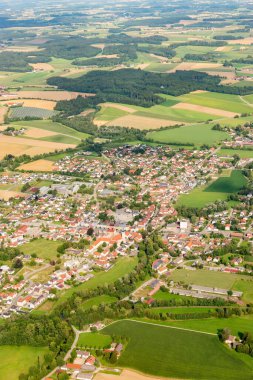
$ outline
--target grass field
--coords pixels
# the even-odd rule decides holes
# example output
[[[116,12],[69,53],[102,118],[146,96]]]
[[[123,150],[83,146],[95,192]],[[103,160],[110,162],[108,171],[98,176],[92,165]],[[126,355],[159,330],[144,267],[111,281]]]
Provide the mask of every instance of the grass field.
[[[107,121],[111,121],[128,114],[128,112],[112,107],[104,107],[102,106],[101,110],[96,114],[96,118],[99,120]]]
[[[243,159],[244,158],[253,158],[253,150],[248,150],[230,149],[220,149],[217,154],[220,156],[231,156],[231,157],[235,155],[235,154],[239,156],[239,157]]]
[[[192,191],[188,194],[181,195],[177,203],[179,205],[184,205],[188,207],[194,207],[201,208],[210,203],[212,203],[218,200],[226,200],[228,195],[234,193],[238,192],[243,186],[247,184],[247,180],[239,170],[233,170],[230,177],[222,176],[207,186],[197,188]]]
[[[21,373],[27,373],[29,369],[32,365],[36,365],[39,356],[42,359],[47,350],[48,349],[40,347],[22,346],[0,346],[0,359],[1,357],[0,366],[0,378],[8,380],[18,380]]]
[[[182,331],[159,326],[144,324],[133,321],[119,321],[107,327],[103,330],[104,335],[113,334],[130,338],[128,345],[118,361],[119,366],[128,368],[132,368],[151,375],[189,379],[204,379],[206,380],[221,379],[238,380],[242,378],[245,380],[252,378],[253,359],[248,360],[233,351],[229,350],[219,342],[217,336],[205,335],[200,333],[187,331]]]
[[[178,100],[188,103],[195,104],[208,107],[220,109],[233,112],[242,113],[253,113],[253,108],[249,106],[241,100],[239,96],[235,95],[224,94],[216,93],[205,92],[203,93],[192,93],[178,97]]]
[[[42,239],[38,239],[33,241],[32,241],[21,246],[20,249],[24,254],[26,254],[30,255],[36,253],[39,258],[51,260],[56,258],[57,256],[57,249],[60,244],[59,242],[48,240]]]
[[[97,333],[83,333],[82,335],[81,333],[77,344],[78,347],[84,347],[86,346],[90,348],[104,348],[110,345],[111,342],[112,344],[112,339],[110,336]]]
[[[212,130],[212,126],[207,124],[203,124],[199,125],[196,125],[164,130],[160,131],[152,132],[148,133],[147,137],[157,142],[168,143],[175,143],[175,142],[184,144],[191,143],[195,145],[210,144],[208,145],[216,144],[222,141],[231,139],[230,137],[226,132],[220,131],[216,131]]]
[[[102,295],[90,299],[84,302],[83,302],[81,306],[82,310],[86,310],[91,308],[94,307],[98,306],[101,304],[109,304],[114,302],[118,300],[114,297],[113,297],[106,295]]]

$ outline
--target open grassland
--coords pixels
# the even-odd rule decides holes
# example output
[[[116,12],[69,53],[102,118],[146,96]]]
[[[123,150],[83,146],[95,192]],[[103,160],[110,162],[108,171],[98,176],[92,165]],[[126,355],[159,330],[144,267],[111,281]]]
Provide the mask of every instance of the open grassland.
[[[58,253],[57,250],[60,244],[59,242],[49,240],[41,239],[37,239],[32,241],[21,246],[20,249],[24,254],[33,255],[31,254],[36,254],[39,258],[51,260],[56,258]]]
[[[252,123],[253,121],[253,116],[249,116],[247,117],[229,118],[220,119],[219,122],[220,125],[224,127],[224,126],[235,127],[239,125],[243,125],[247,123]]]
[[[229,350],[219,342],[217,336],[207,335],[201,333],[171,329],[167,327],[135,322],[137,321],[119,321],[103,329],[103,334],[109,335],[127,336],[130,340],[118,361],[118,365],[122,367],[135,369],[139,371],[153,375],[189,379],[203,379],[207,380],[220,379],[239,380],[243,376],[244,380],[252,378],[252,372],[253,358],[250,362],[243,359],[243,356]]]
[[[238,192],[241,188],[247,184],[247,181],[240,170],[234,170],[229,177],[222,176],[207,186],[203,186],[195,189],[188,194],[181,195],[177,203],[179,205],[184,205],[188,207],[195,207],[200,208],[204,206],[217,200],[226,200],[228,195],[234,193]]]
[[[31,157],[40,154],[54,152],[57,150],[64,150],[68,148],[73,148],[78,144],[65,144],[45,141],[32,139],[28,138],[24,138],[8,136],[1,136],[0,143],[0,159],[4,158],[5,154],[11,154],[17,156],[24,154],[30,155]]]
[[[244,103],[239,96],[235,95],[224,94],[207,92],[199,93],[195,92],[178,97],[177,99],[183,102],[188,103],[194,104],[202,106],[207,107],[224,110],[226,111],[238,113],[252,113],[253,108]]]
[[[97,333],[84,333],[80,335],[77,345],[79,347],[99,348],[104,348],[108,346],[112,343],[112,338],[109,336]]]
[[[210,115],[214,115],[218,116],[231,118],[237,115],[236,113],[228,111],[221,110],[214,108],[206,107],[198,105],[186,103],[181,102],[172,107],[174,108],[172,109],[181,109],[190,111],[194,111],[206,113]]]
[[[22,346],[0,346],[0,359],[1,357],[0,366],[0,378],[8,380],[18,380],[21,373],[27,373],[29,368],[33,365],[36,366],[39,356],[41,359],[41,363],[43,360],[43,356],[47,353],[47,349],[42,347]]]
[[[106,122],[111,121],[126,115],[129,113],[127,112],[122,110],[114,107],[104,107],[102,106],[101,110],[97,113],[96,118],[99,120],[105,121]]]
[[[151,139],[156,142],[168,143],[168,144],[172,143],[176,143],[185,144],[190,143],[196,145],[208,144],[209,145],[216,144],[222,141],[231,139],[227,132],[212,130],[212,125],[204,124],[200,124],[198,125],[188,126],[172,129],[170,129],[148,133],[147,137]]]
[[[38,160],[24,164],[18,167],[19,170],[31,171],[40,172],[52,172],[54,169],[54,162],[52,161],[46,160],[40,159],[42,160]]]

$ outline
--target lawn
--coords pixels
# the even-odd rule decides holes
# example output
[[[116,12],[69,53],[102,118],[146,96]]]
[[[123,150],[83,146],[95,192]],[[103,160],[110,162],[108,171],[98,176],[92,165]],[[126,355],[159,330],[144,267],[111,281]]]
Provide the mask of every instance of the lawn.
[[[231,156],[237,155],[241,158],[243,159],[246,158],[253,158],[253,150],[248,150],[230,149],[220,149],[217,154],[220,156],[226,157],[227,156]]]
[[[204,380],[223,379],[235,380],[244,379],[252,379],[252,375],[253,359],[244,361],[244,356],[228,349],[218,341],[217,336],[206,335],[201,333],[171,329],[163,326],[143,324],[135,321],[119,321],[103,329],[103,333],[112,335],[127,336],[130,340],[118,361],[117,365],[127,368],[132,368],[151,375],[189,379],[206,379]]]
[[[57,249],[60,244],[59,242],[49,240],[41,239],[37,239],[25,244],[20,247],[20,250],[25,254],[26,254],[30,255],[36,253],[39,258],[51,260],[56,258],[57,256]]]
[[[188,103],[219,109],[232,112],[241,113],[253,113],[253,108],[243,102],[238,95],[223,94],[219,93],[212,92],[205,92],[203,93],[191,93],[178,97],[178,100]]]
[[[108,346],[112,343],[112,338],[108,335],[106,335],[98,333],[81,333],[77,345],[79,347],[99,348],[104,348]]]
[[[211,145],[216,144],[227,139],[228,141],[231,137],[225,132],[212,130],[212,126],[207,124],[202,124],[200,125],[196,125],[171,129],[164,130],[160,131],[151,132],[147,134],[147,137],[157,142],[168,143],[178,143],[185,144],[190,143],[195,145],[199,145],[206,144]]]
[[[228,195],[237,192],[247,183],[246,179],[239,170],[233,170],[230,177],[222,176],[207,186],[201,187],[196,188],[188,194],[181,195],[177,203],[178,206],[184,205],[188,207],[192,207],[201,208],[205,206],[210,203],[220,200],[226,201]]]
[[[0,359],[1,357],[0,366],[0,379],[13,380],[18,380],[21,373],[27,373],[29,369],[32,365],[36,365],[38,357],[41,357],[42,360],[44,355],[47,351],[47,349],[42,347],[20,346],[0,346]]]

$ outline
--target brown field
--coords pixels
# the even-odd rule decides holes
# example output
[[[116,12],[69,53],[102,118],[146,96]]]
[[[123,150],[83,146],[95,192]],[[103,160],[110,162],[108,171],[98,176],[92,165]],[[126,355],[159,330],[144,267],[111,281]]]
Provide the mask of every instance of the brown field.
[[[228,41],[228,43],[233,45],[236,44],[245,45],[249,45],[253,44],[253,37],[250,37],[242,39]]]
[[[110,55],[100,55],[96,57],[98,58],[117,58],[120,56],[117,54],[112,54]]]
[[[3,200],[7,201],[11,198],[22,197],[24,197],[24,194],[18,192],[6,190],[0,190],[0,199]]]
[[[39,71],[50,71],[54,70],[53,66],[47,63],[36,63],[32,64],[29,64],[34,70]]]
[[[36,140],[16,137],[8,136],[0,136],[0,160],[7,154],[13,154],[14,156],[18,156],[23,154],[27,154],[31,156],[38,154],[48,153],[53,152],[56,150],[62,150],[68,148],[73,148],[77,145],[71,144],[67,144],[51,142],[40,140]]]
[[[35,171],[46,172],[52,172],[54,169],[54,162],[48,160],[40,159],[42,160],[38,160],[25,164],[24,164],[18,167],[19,170]]]
[[[28,137],[37,139],[40,138],[49,137],[57,134],[57,133],[50,131],[45,130],[37,128],[30,128],[25,131],[24,135]]]
[[[0,107],[0,124],[4,123],[4,117],[8,111],[8,107]]]
[[[220,52],[227,52],[231,50],[231,47],[229,46],[220,46],[216,48],[215,51]]]
[[[14,47],[7,47],[3,49],[1,49],[1,51],[5,51],[20,52],[34,52],[40,50],[37,46],[14,46],[16,47],[12,46]]]
[[[127,115],[122,117],[121,117],[107,123],[106,124],[106,125],[111,126],[117,126],[133,128],[144,130],[157,129],[161,128],[162,127],[175,125],[180,123],[179,122],[170,120],[160,119],[145,117],[134,115]]]
[[[189,70],[206,69],[211,69],[218,68],[222,66],[222,64],[218,63],[200,62],[183,62],[178,65],[172,70],[169,72],[174,72],[177,70]]]
[[[135,69],[139,69],[143,70],[149,66],[151,64],[149,63],[142,63],[144,64],[139,64],[135,66]]]
[[[177,379],[168,378],[154,377],[136,372],[132,370],[124,369],[120,375],[115,375],[99,373],[95,376],[95,380],[175,380]]]
[[[56,106],[56,102],[54,101],[43,100],[37,99],[17,99],[18,103],[23,103],[23,106],[28,107],[42,108],[45,109],[50,110],[54,110],[55,106]],[[8,104],[13,103],[13,100],[11,103],[10,100],[8,101],[4,101],[1,103],[9,105]]]
[[[96,47],[102,49],[104,49],[105,45],[106,44],[100,43],[102,44],[94,44],[90,46]]]
[[[120,104],[115,103],[111,103],[107,102],[99,105],[101,105],[101,106],[106,108],[109,107],[115,108],[120,110],[125,111],[129,113],[134,113],[137,111],[131,108]]]
[[[184,102],[176,104],[175,105],[171,107],[177,109],[182,109],[191,111],[195,111],[223,117],[231,118],[239,114],[237,113],[231,112],[213,108],[186,103],[182,103]]]
[[[206,70],[205,72],[210,75],[219,76],[222,78],[226,78],[226,80],[235,80],[236,78],[235,72],[231,71],[226,72],[220,71],[210,71]]]
[[[92,96],[92,94],[87,94],[75,92],[61,91],[20,91],[16,93],[17,96],[23,99],[25,98],[29,99],[33,99],[52,100],[52,101],[69,100],[74,99],[79,95],[86,97],[87,96]]]

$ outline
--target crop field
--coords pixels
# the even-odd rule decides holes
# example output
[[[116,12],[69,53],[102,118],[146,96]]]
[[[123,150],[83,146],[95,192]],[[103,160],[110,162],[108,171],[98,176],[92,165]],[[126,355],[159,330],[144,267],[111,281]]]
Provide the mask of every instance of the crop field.
[[[42,108],[30,107],[14,107],[10,109],[9,115],[10,119],[23,119],[27,117],[35,117],[45,119],[52,117],[54,114],[55,116],[56,111],[53,111]]]
[[[76,92],[61,91],[51,90],[40,91],[36,90],[36,87],[28,90],[23,90],[16,92],[16,94],[19,98],[26,99],[38,99],[52,101],[69,100],[74,99],[79,95],[85,96],[85,94]]]
[[[112,344],[112,338],[109,336],[97,333],[83,333],[82,335],[81,333],[77,344],[78,347],[101,348],[104,348],[110,345],[111,342]]]
[[[178,97],[178,100],[183,101],[181,102],[189,103],[212,108],[219,109],[231,112],[242,113],[253,113],[253,108],[246,104],[241,100],[239,96],[235,95],[222,94],[218,93],[214,93],[206,92],[198,93],[194,92],[196,93],[192,93]]]
[[[210,115],[214,115],[224,117],[231,117],[231,118],[237,115],[236,113],[228,111],[221,110],[219,109],[202,106],[193,104],[185,103],[181,102],[183,103],[179,103],[174,106],[173,105],[173,109],[181,109],[190,111],[194,111],[206,113]]]
[[[36,366],[39,356],[42,360],[45,353],[47,353],[47,349],[42,347],[22,346],[0,346],[0,355],[1,359],[0,364],[0,378],[3,379],[14,380],[18,380],[21,373],[27,373],[29,368],[33,365]]]
[[[188,207],[196,207],[200,208],[219,199],[220,200],[226,200],[228,195],[232,193],[235,193],[241,189],[248,182],[241,172],[242,171],[233,170],[229,178],[224,176],[219,178],[209,185],[208,186],[196,188],[188,194],[181,195],[178,201],[177,205],[184,205]]]
[[[134,128],[142,130],[158,129],[162,127],[171,126],[177,124],[177,122],[172,120],[163,119],[159,117],[152,118],[147,114],[148,115],[143,115],[139,114],[133,114],[125,116],[118,118],[113,121],[106,123],[106,125],[113,126],[117,125],[118,126],[123,127]]]
[[[58,135],[61,134],[68,137],[76,140],[75,145],[80,144],[81,140],[86,139],[89,135],[85,133],[79,132],[62,124],[54,122],[51,120],[36,120],[32,121],[23,121],[13,122],[11,125],[16,128],[25,127],[23,128],[32,129],[38,129],[38,137],[39,139],[40,130],[44,131],[48,131]]]
[[[52,172],[54,169],[54,164],[52,161],[41,159],[42,160],[38,160],[30,162],[26,164],[24,164],[18,167],[18,170],[32,171],[39,172]]]
[[[23,107],[45,109],[51,111],[53,111],[55,107],[56,103],[55,101],[38,99],[18,99],[18,102],[22,103],[22,105]]]
[[[57,150],[64,150],[68,148],[75,148],[76,145],[72,144],[65,144],[45,141],[32,139],[28,138],[24,138],[8,136],[1,136],[0,145],[0,160],[7,154],[13,154],[14,156],[18,156],[24,154],[30,155],[31,157],[40,154],[54,152]]]
[[[8,109],[7,107],[0,107],[0,124],[4,123],[4,118],[7,113]]]
[[[20,249],[24,254],[26,254],[30,255],[35,253],[39,258],[50,260],[55,259],[57,256],[57,249],[60,244],[59,242],[49,240],[41,239],[35,239],[37,240],[32,241],[21,246]]]
[[[168,143],[176,143],[185,144],[190,143],[196,145],[209,144],[216,144],[222,141],[230,139],[230,136],[225,132],[212,130],[212,125],[204,124],[200,124],[198,125],[188,126],[172,129],[170,129],[148,133],[147,137],[157,142]]]
[[[128,114],[129,113],[123,110],[112,107],[102,107],[100,111],[97,113],[96,118],[99,120],[105,121],[106,122],[117,119]]]
[[[192,379],[203,379],[207,380],[216,379],[223,380],[221,379],[238,380],[242,375],[244,380],[252,378],[252,363],[243,359],[243,355],[240,355],[222,345],[215,335],[206,335],[202,333],[172,329],[164,326],[153,325],[134,321],[119,321],[103,329],[104,334],[124,336],[128,337],[130,340],[118,361],[118,365],[122,367],[131,368],[151,375],[189,379],[189,372]]]

